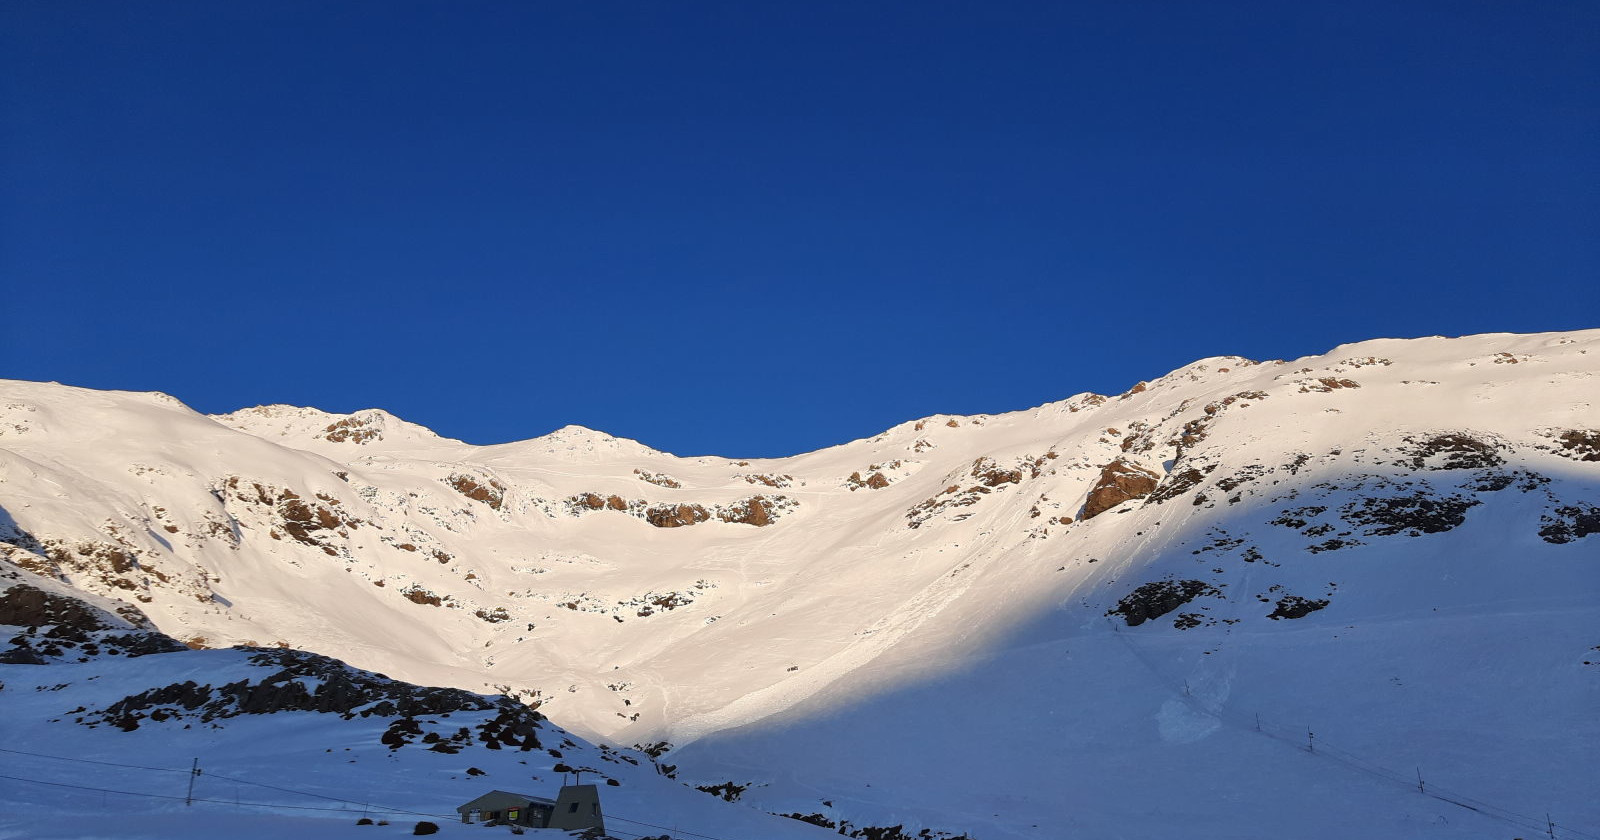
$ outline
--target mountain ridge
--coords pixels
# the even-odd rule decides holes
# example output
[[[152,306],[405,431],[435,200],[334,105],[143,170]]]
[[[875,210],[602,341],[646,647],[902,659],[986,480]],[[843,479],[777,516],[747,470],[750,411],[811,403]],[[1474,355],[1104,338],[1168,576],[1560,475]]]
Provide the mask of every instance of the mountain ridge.
[[[1017,659],[1018,645],[1051,652],[1085,645],[1119,669],[1122,633],[1179,660],[1238,657],[1233,678],[1192,670],[1193,687],[1237,685],[1282,707],[1285,695],[1261,676],[1275,668],[1311,685],[1334,678],[1281,659],[1282,639],[1348,635],[1406,651],[1395,670],[1424,670],[1423,651],[1381,632],[1434,632],[1455,615],[1515,623],[1513,604],[1532,605],[1551,638],[1569,646],[1600,580],[1591,559],[1599,527],[1600,329],[1571,333],[1359,342],[1293,361],[1204,358],[1111,397],[1087,393],[1013,413],[919,418],[854,441],[783,459],[684,458],[577,426],[519,443],[478,447],[422,434],[385,412],[336,415],[281,406],[209,419],[163,400],[0,382],[2,550],[12,564],[145,607],[159,626],[197,646],[288,643],[423,684],[524,689],[575,733],[617,744],[671,744],[685,766],[755,784],[769,812],[824,813],[771,773],[776,756],[817,744],[867,762],[837,740],[846,713],[940,686],[985,705],[963,677]],[[1157,752],[1231,738],[1208,710],[1153,696]],[[1563,654],[1562,698],[1589,697],[1575,649]],[[1334,646],[1330,669],[1364,686],[1368,667]],[[1541,558],[1534,577],[1519,577],[1490,550]],[[962,814],[929,805],[921,824],[963,828]],[[1040,713],[1017,694],[999,712],[1023,722]],[[1561,706],[1550,719],[1592,730]],[[1398,727],[1417,724],[1408,714],[1385,709]],[[1163,686],[1130,683],[1140,700]],[[904,749],[862,734],[874,750]]]

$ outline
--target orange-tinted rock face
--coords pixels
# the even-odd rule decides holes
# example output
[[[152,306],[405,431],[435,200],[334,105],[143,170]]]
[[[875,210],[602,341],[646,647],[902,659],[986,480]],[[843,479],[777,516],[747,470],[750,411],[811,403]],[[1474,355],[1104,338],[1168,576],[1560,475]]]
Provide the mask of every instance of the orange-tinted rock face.
[[[852,491],[863,488],[870,489],[881,489],[889,486],[891,482],[881,471],[874,471],[864,479],[860,471],[854,471],[845,481],[845,486]]]
[[[673,478],[663,473],[651,473],[638,469],[634,469],[633,472],[636,477],[643,481],[659,486],[676,489],[682,487],[681,483]]]
[[[321,436],[326,440],[332,442],[348,442],[356,444],[364,444],[371,440],[381,440],[383,436],[380,429],[369,428],[371,421],[350,417],[335,422],[324,428]]]
[[[754,496],[737,503],[719,512],[719,518],[726,522],[752,525],[759,527],[770,525],[774,520],[773,504],[762,496]]]
[[[710,519],[710,513],[699,504],[678,504],[676,505],[658,505],[645,510],[645,520],[655,527],[668,528],[690,526]]]
[[[506,489],[501,483],[491,478],[483,483],[471,476],[460,474],[452,474],[448,480],[449,485],[468,498],[484,503],[496,511],[501,509]]]
[[[1148,470],[1119,459],[1105,466],[1098,481],[1089,494],[1083,511],[1082,520],[1088,520],[1130,499],[1141,498],[1153,492],[1159,482],[1159,476]]]

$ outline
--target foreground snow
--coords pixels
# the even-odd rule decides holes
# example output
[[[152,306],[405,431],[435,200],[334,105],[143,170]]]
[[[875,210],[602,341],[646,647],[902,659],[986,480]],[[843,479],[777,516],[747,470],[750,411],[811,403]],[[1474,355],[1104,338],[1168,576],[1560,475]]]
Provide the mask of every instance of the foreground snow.
[[[537,731],[538,748],[489,745],[476,736],[495,708],[408,716],[300,711],[249,713],[215,702],[200,706],[174,698],[142,708],[136,719],[106,711],[139,690],[186,684],[213,686],[260,679],[279,667],[251,665],[252,651],[186,651],[129,658],[105,657],[78,664],[0,665],[0,700],[6,708],[6,738],[0,752],[0,837],[282,837],[291,832],[305,837],[387,836],[410,832],[419,820],[434,822],[444,835],[486,828],[461,825],[455,807],[495,788],[554,797],[570,767],[585,771],[584,781],[600,785],[609,833],[620,838],[663,833],[678,823],[701,833],[786,838],[825,837],[816,827],[714,799],[658,774],[647,758],[595,747],[547,722]],[[416,736],[398,746],[384,737],[407,719],[423,734],[469,732],[446,753],[430,748],[431,738]],[[567,836],[547,830],[529,836]]]

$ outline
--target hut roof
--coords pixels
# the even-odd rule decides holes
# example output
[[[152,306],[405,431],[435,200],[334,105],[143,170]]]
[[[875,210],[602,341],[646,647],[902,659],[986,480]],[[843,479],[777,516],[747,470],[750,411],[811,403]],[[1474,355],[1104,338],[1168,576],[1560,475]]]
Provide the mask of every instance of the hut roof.
[[[455,809],[462,814],[475,808],[482,810],[498,810],[508,807],[525,807],[532,804],[539,804],[553,807],[554,801],[550,799],[533,795],[499,790],[493,790],[459,806]]]

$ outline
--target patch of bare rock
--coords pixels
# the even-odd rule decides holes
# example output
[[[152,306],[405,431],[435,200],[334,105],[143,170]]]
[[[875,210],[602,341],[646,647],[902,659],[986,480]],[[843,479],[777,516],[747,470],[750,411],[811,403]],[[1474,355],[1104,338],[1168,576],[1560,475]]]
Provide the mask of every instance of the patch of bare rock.
[[[1120,458],[1104,466],[1096,483],[1088,494],[1080,520],[1088,520],[1127,501],[1148,496],[1155,491],[1160,482],[1160,475]]]

